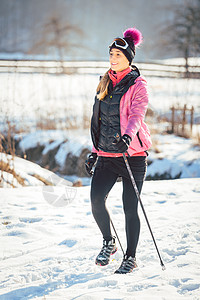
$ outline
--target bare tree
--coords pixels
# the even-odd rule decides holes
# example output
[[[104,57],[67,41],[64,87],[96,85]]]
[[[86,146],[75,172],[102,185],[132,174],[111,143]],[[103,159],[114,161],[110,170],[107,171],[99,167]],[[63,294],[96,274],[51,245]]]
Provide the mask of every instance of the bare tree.
[[[200,0],[196,0],[192,1],[187,1],[180,5],[175,8],[173,20],[172,19],[171,24],[166,26],[162,32],[162,36],[164,36],[165,40],[162,46],[166,47],[167,50],[177,50],[180,55],[184,57],[185,61],[185,74],[187,78],[189,75],[189,65],[188,58],[192,56],[196,56],[200,54]]]
[[[36,31],[36,36],[39,36],[33,44],[29,52],[35,54],[40,53],[44,54],[48,53],[51,54],[55,54],[62,63],[64,59],[64,56],[77,47],[81,46],[74,42],[74,35],[83,36],[83,32],[78,26],[71,24],[67,22],[63,22],[59,16],[54,15],[49,17],[41,30],[39,27]]]

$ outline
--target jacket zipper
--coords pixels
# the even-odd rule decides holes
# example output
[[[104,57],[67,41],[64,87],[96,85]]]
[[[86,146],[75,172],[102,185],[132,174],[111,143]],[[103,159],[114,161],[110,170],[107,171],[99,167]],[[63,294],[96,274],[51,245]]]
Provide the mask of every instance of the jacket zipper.
[[[141,147],[143,147],[143,144],[139,136],[139,132],[137,132],[137,136]]]

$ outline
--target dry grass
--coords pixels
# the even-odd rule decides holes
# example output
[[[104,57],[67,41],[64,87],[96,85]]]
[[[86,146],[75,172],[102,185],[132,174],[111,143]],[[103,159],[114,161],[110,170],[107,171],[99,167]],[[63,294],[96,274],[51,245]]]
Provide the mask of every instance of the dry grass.
[[[14,183],[14,179],[16,179],[18,183],[22,186],[25,186],[25,179],[20,176],[20,175],[16,173],[14,169],[9,166],[11,165],[9,161],[8,162],[0,161],[1,178],[0,185],[0,186],[2,185],[2,181],[6,182],[8,186],[15,187]],[[4,176],[3,173],[4,172],[11,174],[12,174],[12,178],[13,178],[12,182],[8,182]]]
[[[54,185],[51,181],[47,180],[44,178],[37,174],[31,174],[31,175],[45,184],[45,185],[52,186]]]
[[[16,131],[15,126],[11,125],[10,121],[6,117],[6,125],[7,129],[5,135],[1,134],[0,137],[0,153],[10,154],[7,157],[7,162],[0,160],[0,186],[2,186],[4,181],[5,182],[6,182],[8,186],[15,187],[14,182],[15,178],[23,187],[25,184],[25,180],[19,175],[15,172],[14,164],[15,150],[15,141],[13,137],[15,132]],[[12,174],[12,181],[8,182],[5,177],[5,172],[11,174]]]

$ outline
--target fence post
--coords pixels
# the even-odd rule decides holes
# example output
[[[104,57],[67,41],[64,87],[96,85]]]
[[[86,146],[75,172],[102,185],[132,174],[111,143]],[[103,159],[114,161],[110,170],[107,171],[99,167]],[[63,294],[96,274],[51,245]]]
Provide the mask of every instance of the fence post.
[[[175,118],[175,110],[174,105],[172,108],[171,106],[172,116],[172,121],[171,119],[172,125],[171,130],[173,134],[174,132]]]
[[[190,123],[191,135],[192,133],[193,124],[194,118],[194,108],[192,105],[191,112]]]
[[[182,134],[184,135],[185,130],[186,116],[187,105],[185,104],[183,108],[182,124]]]

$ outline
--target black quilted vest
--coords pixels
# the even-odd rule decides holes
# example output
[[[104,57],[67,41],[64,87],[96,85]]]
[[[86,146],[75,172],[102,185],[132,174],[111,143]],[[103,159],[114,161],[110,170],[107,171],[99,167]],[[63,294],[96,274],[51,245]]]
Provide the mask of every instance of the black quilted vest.
[[[99,100],[95,96],[95,102],[93,108],[93,114],[91,124],[91,133],[92,139],[94,146],[97,150],[101,150],[105,152],[118,153],[118,149],[113,143],[115,134],[118,133],[121,137],[120,120],[120,101],[122,97],[135,82],[136,78],[140,75],[139,71],[136,67],[130,72],[116,85],[113,90],[111,81],[108,90],[108,94],[103,100]]]

